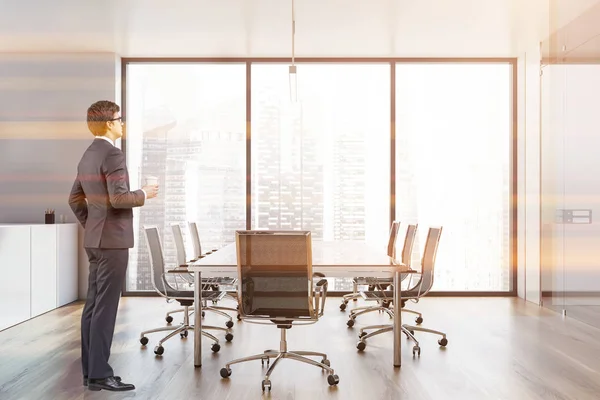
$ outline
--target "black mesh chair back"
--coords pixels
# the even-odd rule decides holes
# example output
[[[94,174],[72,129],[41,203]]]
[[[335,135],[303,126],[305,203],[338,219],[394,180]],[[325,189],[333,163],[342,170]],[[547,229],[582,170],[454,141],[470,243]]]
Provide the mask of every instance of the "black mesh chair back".
[[[240,312],[241,316],[263,319],[289,319],[293,320],[316,319],[313,304],[312,258],[311,235],[309,231],[236,231],[236,240],[239,286]]]

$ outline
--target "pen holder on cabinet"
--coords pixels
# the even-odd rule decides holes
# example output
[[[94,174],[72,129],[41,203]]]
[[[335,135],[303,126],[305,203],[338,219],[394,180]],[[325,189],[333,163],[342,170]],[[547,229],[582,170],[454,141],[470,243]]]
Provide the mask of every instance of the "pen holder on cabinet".
[[[55,224],[55,215],[53,211],[46,211],[45,216],[45,224]]]

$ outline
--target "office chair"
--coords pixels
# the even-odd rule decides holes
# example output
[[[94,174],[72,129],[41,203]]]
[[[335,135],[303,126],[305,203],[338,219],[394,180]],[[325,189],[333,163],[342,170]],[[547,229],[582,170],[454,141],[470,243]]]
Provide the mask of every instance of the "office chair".
[[[313,281],[311,235],[309,231],[236,231],[237,265],[239,281],[238,294],[240,301],[240,313],[244,321],[261,324],[274,325],[281,330],[280,350],[267,350],[262,353],[228,362],[220,371],[221,378],[227,378],[232,374],[231,365],[254,360],[261,360],[269,365],[271,357],[275,359],[268,369],[262,382],[262,390],[271,390],[272,386],[270,378],[274,369],[283,358],[303,362],[320,368],[328,372],[328,385],[338,385],[339,378],[331,367],[326,354],[312,351],[288,351],[286,333],[293,325],[315,324],[323,314],[327,292],[327,279],[322,279],[314,285]],[[311,356],[321,358],[320,362],[307,357]]]
[[[157,293],[168,300],[176,300],[183,306],[184,321],[177,326],[169,326],[143,331],[140,336],[140,342],[142,346],[146,346],[148,342],[147,334],[164,331],[172,331],[166,336],[160,340],[154,350],[156,355],[162,355],[164,351],[163,343],[172,337],[179,333],[182,339],[188,337],[188,330],[194,330],[194,326],[190,325],[189,314],[189,309],[193,304],[194,292],[189,290],[181,290],[171,285],[166,279],[164,258],[158,230],[157,226],[144,226],[144,230],[146,241],[150,254],[150,259],[152,271],[151,280],[154,288]],[[211,348],[214,353],[220,350],[219,340],[214,336],[204,330],[217,330],[226,332],[225,338],[228,342],[232,340],[233,336],[228,329],[213,326],[203,325],[201,334],[213,340],[214,342]],[[224,296],[224,292],[208,290],[202,292],[202,300],[206,301],[219,300]]]
[[[435,261],[439,243],[442,231],[442,227],[433,227],[429,229],[423,253],[421,264],[422,268],[419,280],[414,286],[407,290],[402,292],[402,300],[407,300],[412,299],[417,300],[426,295],[432,288],[434,279]],[[415,342],[413,349],[413,356],[416,354],[420,355],[420,350],[419,343],[414,336],[414,332],[418,331],[432,333],[443,336],[438,342],[441,347],[445,347],[448,342],[445,333],[425,328],[403,324],[402,329],[407,336]],[[377,325],[361,328],[359,335],[359,341],[356,348],[360,351],[365,349],[367,339],[385,332],[393,331],[393,325]],[[381,295],[374,292],[363,292],[364,298],[371,298],[374,296]],[[378,329],[368,334],[365,331],[369,329]],[[386,296],[392,296],[391,290]]]
[[[194,259],[191,261],[195,261],[215,252],[219,250],[215,249],[211,251],[207,251],[203,255],[199,232],[196,222],[189,222],[188,224],[190,235],[191,235],[194,253]],[[235,287],[237,284],[237,279],[230,277],[217,277],[215,278],[210,278],[213,290],[221,290],[226,292],[225,296],[237,302],[237,294],[236,290],[222,290],[221,287]],[[237,313],[237,308],[235,309],[223,307],[221,310],[235,311]],[[238,319],[239,321],[240,319],[239,313],[237,314]]]
[[[185,244],[180,224],[178,223],[171,224],[174,241],[176,246],[177,260],[179,267],[187,267],[192,263],[197,259],[188,260],[186,255]],[[217,300],[213,300],[213,306],[206,306],[202,308],[202,317],[205,311],[209,311],[227,318],[226,324],[227,328],[233,328],[234,324],[230,315],[220,310],[229,310],[237,313],[237,309],[215,306]],[[215,290],[213,286],[215,281],[214,278],[210,278],[204,279],[203,277],[202,282],[203,286],[202,289],[207,290],[212,287]],[[182,274],[187,282],[191,285],[193,285],[193,277],[191,273]],[[169,320],[170,315],[174,313],[180,312],[183,310],[175,310],[167,313],[167,322],[171,322]]]
[[[393,296],[386,296],[386,293],[393,293],[390,291],[386,291],[384,287],[379,286],[377,291],[368,291],[374,293],[366,299],[370,300],[374,300],[378,302],[379,306],[370,306],[360,307],[350,310],[349,319],[347,322],[348,327],[353,327],[355,323],[355,319],[359,316],[370,312],[377,311],[387,313],[391,319],[394,316],[393,312],[390,308],[391,303],[392,305]],[[401,263],[410,268],[412,252],[418,224],[409,224],[406,229],[405,238],[401,255]],[[409,312],[418,314],[422,321],[421,313],[411,310],[402,308],[402,312]],[[401,274],[401,280],[404,280],[409,274]],[[361,290],[360,294],[362,297],[363,293]]]
[[[343,311],[346,309],[347,305],[350,300],[357,301],[361,296],[358,290],[358,285],[368,285],[370,291],[378,287],[384,286],[386,287],[392,284],[393,280],[389,278],[359,277],[353,277],[353,293],[344,295],[342,300],[342,304],[340,304],[340,310]],[[389,234],[387,250],[387,254],[390,258],[395,256],[395,246],[400,222],[394,221],[391,226]]]

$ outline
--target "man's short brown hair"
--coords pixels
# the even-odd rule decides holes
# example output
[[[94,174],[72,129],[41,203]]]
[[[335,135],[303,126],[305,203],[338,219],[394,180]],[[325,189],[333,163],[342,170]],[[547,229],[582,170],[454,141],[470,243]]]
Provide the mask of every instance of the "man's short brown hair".
[[[114,120],[114,115],[116,112],[120,112],[120,108],[116,103],[105,100],[94,102],[87,110],[87,122],[89,130],[96,136],[103,136],[106,134],[107,130],[106,122]]]

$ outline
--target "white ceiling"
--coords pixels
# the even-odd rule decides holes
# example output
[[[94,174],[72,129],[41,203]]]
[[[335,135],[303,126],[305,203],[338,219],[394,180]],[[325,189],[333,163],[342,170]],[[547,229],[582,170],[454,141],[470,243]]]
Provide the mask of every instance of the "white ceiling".
[[[291,55],[291,0],[0,0],[0,52],[115,52],[122,56],[183,57],[286,57]],[[295,0],[296,22],[296,56],[351,56],[438,57],[483,56],[498,57],[515,56],[515,15],[521,2],[530,0]],[[576,16],[576,7],[586,7],[599,0],[557,0],[569,2],[568,11]]]

